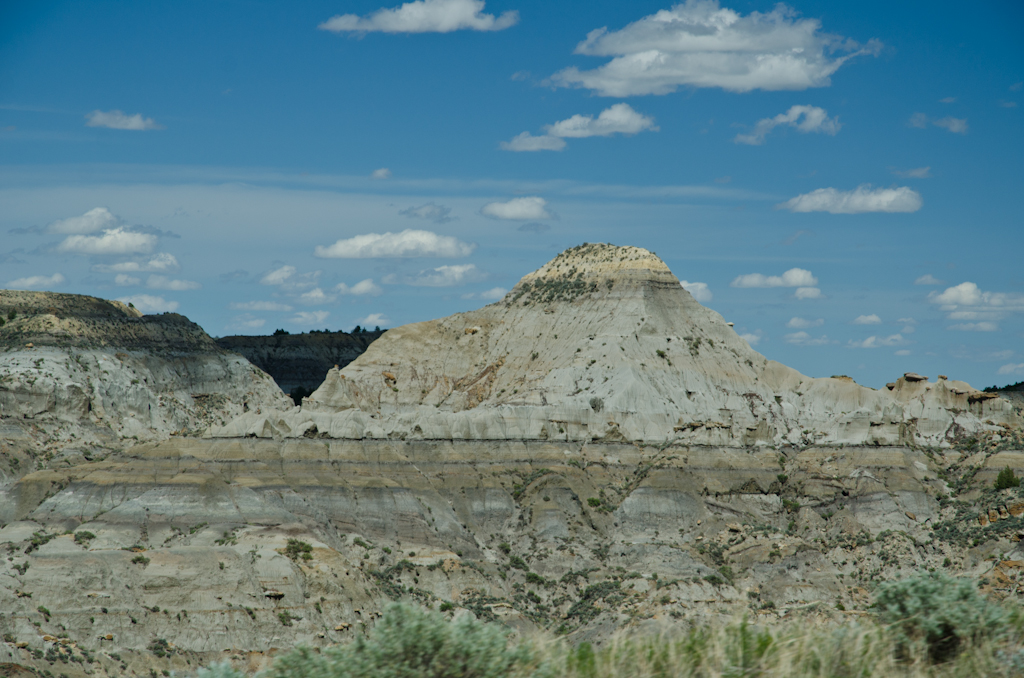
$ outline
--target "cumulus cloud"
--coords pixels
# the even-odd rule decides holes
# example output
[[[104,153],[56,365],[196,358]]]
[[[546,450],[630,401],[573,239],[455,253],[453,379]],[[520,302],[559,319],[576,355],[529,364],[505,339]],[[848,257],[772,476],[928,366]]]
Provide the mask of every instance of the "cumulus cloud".
[[[327,311],[305,311],[296,313],[290,320],[291,323],[302,325],[322,325],[331,314]]]
[[[298,299],[300,303],[307,305],[320,305],[334,301],[335,296],[326,294],[321,288],[316,287],[299,295]]]
[[[126,304],[130,304],[143,313],[150,313],[173,312],[179,307],[179,302],[165,300],[163,297],[144,294],[139,294],[116,299]]]
[[[265,319],[256,317],[249,314],[245,314],[243,315],[234,317],[230,323],[229,327],[242,330],[251,330],[260,328],[266,323]]]
[[[514,25],[519,21],[518,11],[508,11],[498,16],[482,13],[486,3],[482,0],[416,0],[391,9],[383,8],[364,17],[351,14],[337,15],[320,24],[317,28],[338,33],[343,32],[426,33],[430,32],[445,33],[465,29],[479,31],[501,31]]]
[[[251,301],[249,302],[234,302],[230,304],[230,308],[237,310],[253,311],[264,312],[268,311],[287,312],[292,311],[293,307],[287,304],[268,301]]]
[[[124,273],[118,273],[114,279],[114,283],[119,286],[133,286],[141,284],[141,279]]]
[[[1002,366],[997,370],[997,374],[1002,375],[1013,375],[1024,374],[1024,363],[1012,364],[1006,364]]]
[[[298,293],[316,286],[321,274],[320,270],[297,275],[297,269],[290,265],[284,265],[263,275],[260,280],[261,285],[275,286],[285,293]]]
[[[147,253],[151,251],[156,244],[158,239],[156,235],[135,232],[120,227],[112,229],[104,230],[102,235],[71,235],[58,245],[57,252],[68,253],[87,255],[125,255]]]
[[[468,293],[461,295],[460,299],[472,299],[495,300],[500,300],[507,294],[508,290],[502,287],[496,287],[489,290],[477,293]]]
[[[75,234],[87,234],[102,230],[114,229],[121,224],[121,220],[104,207],[98,207],[88,211],[82,215],[54,221],[45,228],[48,232],[68,235]]]
[[[380,168],[375,170],[371,174],[371,178],[380,180],[384,179],[388,179],[392,177],[392,172],[387,168]]]
[[[861,315],[853,320],[853,324],[862,325],[881,324],[881,318],[876,314],[872,314],[868,315]]]
[[[983,291],[974,282],[965,282],[940,292],[929,293],[928,300],[932,303],[937,304],[950,320],[967,320],[983,322],[954,325],[948,329],[983,331],[993,331],[998,328],[994,323],[1010,313],[1024,313],[1024,295]]]
[[[895,175],[906,178],[929,178],[933,175],[930,174],[930,166],[923,167],[906,170],[891,170]]]
[[[385,315],[381,313],[373,313],[361,319],[357,320],[357,324],[364,327],[377,326],[385,326],[390,324],[390,319]]]
[[[682,287],[687,290],[696,301],[703,303],[710,302],[713,298],[713,294],[706,283],[700,282],[691,282],[683,280],[680,282]]]
[[[966,134],[968,130],[967,119],[959,119],[951,117],[944,117],[933,122],[934,125],[945,129],[951,132],[959,134]]]
[[[157,124],[152,118],[144,118],[141,114],[127,115],[119,110],[103,111],[95,110],[86,115],[86,126],[135,131],[155,130],[164,129],[162,125]]]
[[[917,285],[940,285],[943,281],[936,278],[930,274],[925,274],[915,279],[914,284]]]
[[[822,319],[810,320],[798,317],[793,317],[787,322],[786,326],[793,329],[807,329],[820,326],[824,324],[824,320]]]
[[[999,327],[996,322],[986,321],[971,323],[962,323],[951,325],[946,328],[950,330],[965,331],[990,332],[998,331]]]
[[[508,142],[502,142],[501,148],[505,150],[519,151],[562,150],[565,145],[564,138],[582,138],[598,136],[610,136],[615,134],[634,135],[642,131],[658,131],[653,118],[639,113],[625,103],[618,103],[601,112],[596,119],[591,115],[576,114],[567,119],[545,126],[546,135],[534,137],[527,132],[522,133]]]
[[[602,96],[660,95],[670,93],[682,86],[720,88],[735,92],[756,90],[800,90],[831,85],[830,76],[848,60],[857,55],[878,53],[881,44],[873,40],[864,46],[837,35],[824,33],[818,20],[800,18],[794,10],[781,4],[767,13],[753,12],[746,16],[727,8],[721,8],[716,0],[688,0],[682,3],[643,18],[615,32],[602,27],[590,32],[585,40],[577,45],[574,53],[613,59],[596,69],[582,71],[575,67],[567,68],[553,75],[551,79],[556,86],[587,88]]]
[[[784,335],[784,340],[788,343],[801,346],[817,346],[832,343],[827,337],[827,335],[823,335],[819,337],[813,337],[804,331]]]
[[[910,334],[916,331],[917,322],[914,318],[910,317],[903,318],[899,318],[897,322],[905,324],[901,331],[902,334]]]
[[[848,346],[856,348],[872,348],[898,346],[907,343],[900,333],[886,337],[872,336],[860,341],[851,340]]]
[[[531,152],[547,150],[556,151],[560,151],[565,148],[566,143],[563,139],[547,135],[533,136],[529,131],[525,131],[508,141],[500,142],[499,147],[503,150],[518,152]]]
[[[336,292],[343,295],[354,295],[359,296],[363,295],[376,296],[381,294],[383,290],[369,278],[361,281],[350,287],[344,283],[338,284],[335,288]]]
[[[317,246],[314,251],[314,255],[321,258],[388,258],[411,257],[458,257],[467,256],[475,250],[476,245],[463,242],[451,236],[442,236],[429,231],[407,229],[399,233],[388,232],[381,234],[373,233],[360,235],[347,239],[341,239],[329,246]]]
[[[92,266],[93,271],[104,273],[131,273],[154,272],[173,272],[180,268],[179,262],[174,256],[168,253],[158,253],[144,261],[127,261],[114,264],[97,264]]]
[[[841,127],[837,117],[829,118],[826,110],[818,107],[806,105],[794,105],[784,113],[758,121],[750,134],[741,134],[734,137],[734,142],[752,145],[763,145],[766,135],[776,127],[782,125],[787,125],[805,133],[815,132],[835,135]]]
[[[285,265],[266,274],[261,278],[260,283],[266,285],[281,285],[295,274],[296,270],[295,266]]]
[[[753,333],[748,333],[740,334],[739,336],[746,341],[751,347],[758,345],[762,339],[762,334],[761,330],[757,330]]]
[[[812,299],[819,299],[824,297],[820,289],[813,287],[800,287],[795,290],[794,295],[795,298],[803,300]]]
[[[808,270],[793,268],[786,271],[780,276],[766,276],[759,273],[755,273],[738,276],[730,283],[730,287],[741,288],[799,287],[812,287],[818,283],[818,279]]]
[[[519,220],[552,219],[553,215],[546,209],[547,201],[540,197],[532,196],[512,199],[506,202],[494,202],[486,204],[481,210],[481,214],[493,218],[507,220]]]
[[[162,275],[150,275],[147,281],[146,286],[151,289],[178,291],[196,290],[201,288],[201,284],[197,282],[184,280],[175,280]]]
[[[399,214],[407,217],[433,221],[437,223],[446,223],[452,221],[453,217],[450,216],[451,208],[441,205],[437,205],[433,201],[417,207],[411,207],[399,211]]]
[[[6,285],[7,289],[30,290],[48,290],[54,287],[61,285],[67,281],[61,273],[56,273],[51,276],[29,276],[9,281]]]
[[[865,184],[852,191],[840,191],[834,188],[823,188],[798,196],[776,206],[795,212],[828,212],[834,214],[853,214],[871,212],[914,212],[920,209],[923,203],[920,194],[908,187],[874,189]]]

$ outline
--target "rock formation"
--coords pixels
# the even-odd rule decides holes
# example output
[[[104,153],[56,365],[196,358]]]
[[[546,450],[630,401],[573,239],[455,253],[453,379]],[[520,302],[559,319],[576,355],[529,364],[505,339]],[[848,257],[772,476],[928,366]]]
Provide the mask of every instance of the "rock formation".
[[[321,385],[325,376],[332,367],[344,367],[364,352],[371,343],[382,335],[384,331],[368,331],[350,332],[313,332],[297,334],[278,333],[271,336],[229,336],[216,339],[216,343],[222,348],[242,355],[251,363],[271,376],[284,392],[290,394],[301,389],[308,395]]]
[[[9,474],[0,489],[0,603],[0,661],[73,675],[83,665],[98,676],[178,670],[221,659],[256,669],[276,650],[303,643],[320,647],[362,634],[389,599],[410,599],[432,607],[443,603],[524,630],[541,626],[579,640],[601,640],[620,627],[638,630],[747,614],[767,623],[797,612],[827,616],[864,613],[873,584],[924,567],[977,576],[995,596],[1024,596],[1022,490],[991,488],[999,469],[1024,470],[1021,412],[960,382],[908,374],[878,392],[845,378],[811,379],[757,354],[715,313],[697,304],[658,258],[643,249],[588,245],[568,251],[520,282],[504,300],[473,312],[390,330],[350,365],[335,371],[301,408],[262,406],[212,424],[204,435],[152,439],[103,458],[67,460]]]

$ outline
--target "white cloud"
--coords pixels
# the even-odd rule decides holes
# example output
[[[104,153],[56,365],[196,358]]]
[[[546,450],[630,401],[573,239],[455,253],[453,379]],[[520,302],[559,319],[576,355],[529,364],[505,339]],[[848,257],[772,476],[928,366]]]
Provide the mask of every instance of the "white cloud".
[[[929,178],[933,175],[930,174],[930,166],[926,166],[924,167],[916,168],[902,171],[900,170],[893,170],[893,174],[906,178]]]
[[[881,324],[881,318],[876,314],[869,315],[861,315],[854,319],[853,324],[862,325]]]
[[[371,174],[371,178],[379,180],[388,179],[392,177],[392,172],[387,168],[381,168],[374,170]]]
[[[361,295],[365,295],[376,296],[381,294],[383,290],[369,278],[361,281],[350,287],[344,283],[340,283],[335,287],[335,291],[340,294]]]
[[[776,206],[795,212],[818,212],[823,211],[835,214],[853,214],[869,212],[914,212],[920,209],[923,203],[920,194],[908,187],[874,189],[865,184],[852,191],[840,191],[834,188],[823,188],[798,196]]]
[[[930,274],[925,274],[915,279],[914,284],[917,285],[940,285],[943,281],[936,278]]]
[[[508,292],[507,289],[500,287],[496,287],[489,290],[479,293],[478,297],[481,299],[494,300],[499,300],[505,297]]]
[[[813,287],[800,287],[795,290],[794,295],[795,298],[803,300],[810,299],[818,299],[823,298],[823,296],[820,289]]]
[[[927,128],[929,124],[946,129],[951,132],[965,135],[968,130],[967,120],[950,117],[945,117],[940,119],[932,120],[925,114],[919,112],[913,114],[907,123],[912,127],[923,129]]]
[[[153,272],[170,272],[178,270],[180,266],[176,258],[168,253],[159,253],[142,262],[136,261],[128,261],[115,264],[98,264],[91,267],[93,271],[105,273],[130,273]]]
[[[639,113],[625,103],[618,103],[602,111],[596,119],[590,115],[576,114],[569,118],[550,125],[545,128],[550,136],[565,138],[583,138],[597,136],[610,136],[614,134],[634,135],[642,131],[658,131],[653,118]]]
[[[473,264],[465,264],[463,265],[446,265],[429,270],[421,271],[418,275],[406,280],[406,284],[415,286],[438,287],[454,286],[480,280],[487,276]]]
[[[147,253],[152,250],[157,242],[157,235],[127,231],[122,228],[115,228],[104,231],[102,235],[72,235],[65,239],[57,248],[58,252],[88,255],[121,255]]]
[[[950,104],[956,102],[956,98],[954,97],[945,97],[939,100],[942,103]]]
[[[1009,313],[1024,312],[1024,295],[982,291],[974,282],[965,282],[949,288],[941,293],[933,292],[929,294],[928,299],[931,303],[938,304],[942,310],[948,313],[948,318],[955,320],[997,320]]]
[[[262,318],[258,318],[248,314],[234,317],[229,327],[237,329],[248,330],[259,329],[267,322]]]
[[[551,80],[557,86],[590,88],[598,95],[620,97],[674,92],[680,86],[715,87],[737,92],[755,90],[801,90],[829,85],[831,75],[850,58],[857,55],[877,53],[881,46],[876,40],[863,47],[840,36],[821,32],[819,20],[799,18],[795,11],[781,4],[768,13],[753,12],[746,17],[728,8],[720,8],[717,0],[689,0],[645,17],[617,31],[609,32],[606,27],[594,30],[574,49],[577,54],[614,58],[596,69],[584,71],[571,67],[554,74]],[[835,53],[846,53],[833,59]]]
[[[266,301],[252,301],[248,302],[234,302],[230,304],[230,308],[237,310],[256,311],[271,311],[286,312],[294,310],[292,306],[282,303]]]
[[[56,273],[51,276],[30,276],[9,281],[6,285],[8,289],[31,290],[46,290],[61,285],[67,281],[61,273]]]
[[[104,207],[98,207],[88,211],[83,215],[55,221],[48,225],[46,230],[51,233],[68,234],[87,234],[102,230],[107,230],[115,228],[120,224],[121,220]]]
[[[998,331],[999,327],[997,323],[989,321],[981,321],[983,322],[969,323],[964,323],[956,324],[946,327],[950,330],[967,331],[990,332]]]
[[[1012,363],[1001,366],[997,371],[997,374],[1002,375],[1011,375],[1024,374],[1024,363],[1012,364]]]
[[[824,323],[823,319],[810,320],[798,317],[793,317],[787,322],[786,326],[793,329],[806,329],[823,325]]]
[[[754,145],[760,145],[764,143],[766,135],[779,125],[789,125],[804,133],[814,132],[835,135],[841,127],[837,117],[829,118],[826,110],[818,107],[805,105],[794,105],[786,112],[771,118],[766,118],[758,121],[750,134],[736,136],[733,142]]]
[[[753,333],[749,333],[739,334],[740,338],[744,339],[751,347],[755,346],[759,344],[762,338],[761,330],[758,330]]]
[[[902,335],[898,333],[887,337],[872,336],[859,342],[851,340],[848,346],[856,348],[872,348],[897,346],[905,344],[906,342]]]
[[[407,217],[428,220],[438,223],[444,223],[454,220],[450,215],[452,208],[430,202],[418,207],[411,207],[399,211],[399,214]]]
[[[683,280],[680,282],[682,287],[687,290],[696,301],[703,303],[710,302],[713,298],[713,294],[706,283],[700,282],[691,282]]]
[[[823,335],[817,338],[813,337],[803,330],[796,333],[786,334],[783,339],[788,343],[801,346],[814,346],[825,345],[831,343],[827,336]]]
[[[768,276],[758,273],[748,274],[739,276],[730,283],[730,287],[745,288],[794,287],[810,287],[818,284],[818,279],[808,270],[797,268],[788,269],[782,276]]]
[[[475,250],[476,245],[465,243],[451,236],[442,236],[429,231],[407,229],[399,233],[388,232],[381,234],[372,233],[339,240],[332,245],[315,247],[314,255],[323,258],[386,258],[409,257],[458,257],[467,256]]]
[[[93,127],[101,127],[122,130],[138,131],[163,129],[162,125],[157,124],[152,118],[143,118],[142,114],[128,115],[119,110],[104,111],[96,110],[86,115],[87,121],[86,126]]]
[[[907,356],[911,355],[912,352],[908,349],[901,349],[894,352],[894,355],[901,356]]]
[[[486,204],[481,210],[481,214],[492,218],[508,220],[521,220],[550,219],[554,216],[546,210],[547,201],[540,197],[532,196],[512,199],[506,202],[494,202]]]
[[[184,291],[201,289],[201,285],[197,282],[184,280],[174,280],[162,275],[150,275],[146,284],[147,288],[176,291]]]
[[[141,282],[140,278],[135,277],[122,273],[118,273],[114,279],[114,283],[119,286],[132,286],[139,285]]]
[[[320,24],[318,28],[332,32],[445,33],[465,29],[480,31],[499,31],[515,25],[519,21],[518,11],[508,11],[497,17],[482,12],[486,3],[482,0],[416,0],[391,9],[382,8],[363,18],[353,14],[337,15]]]
[[[899,318],[898,321],[899,323],[903,323],[904,325],[900,332],[903,334],[909,334],[915,332],[916,330],[917,321],[911,317],[906,317],[904,318]]]
[[[332,302],[336,298],[332,295],[327,295],[321,288],[317,287],[299,295],[298,299],[300,303],[307,305],[318,305]]]
[[[567,119],[545,126],[547,134],[543,136],[534,136],[525,131],[508,142],[502,142],[499,146],[504,150],[521,151],[562,150],[566,145],[562,138],[583,138],[597,136],[610,136],[616,134],[633,135],[646,130],[659,131],[652,117],[642,115],[625,103],[618,103],[601,112],[596,119],[591,115],[576,114]]]
[[[130,304],[143,313],[150,313],[173,312],[179,307],[178,301],[170,301],[166,300],[161,297],[144,294],[139,294],[116,299],[124,303]]]
[[[371,326],[385,326],[391,323],[390,319],[386,315],[379,313],[373,313],[361,319],[357,320],[357,324],[365,328],[369,328]]]
[[[266,285],[281,285],[295,274],[296,270],[295,266],[285,265],[266,274],[261,278],[260,283]]]
[[[331,314],[327,311],[308,311],[306,312],[298,312],[294,317],[290,318],[290,322],[301,325],[322,325]]]
[[[518,152],[530,152],[546,150],[559,151],[563,150],[567,143],[561,138],[546,135],[534,136],[525,131],[506,142],[500,142],[499,147],[503,150]]]
[[[966,134],[968,130],[967,119],[959,119],[951,117],[944,117],[933,122],[934,125],[945,129],[951,132],[959,134]]]

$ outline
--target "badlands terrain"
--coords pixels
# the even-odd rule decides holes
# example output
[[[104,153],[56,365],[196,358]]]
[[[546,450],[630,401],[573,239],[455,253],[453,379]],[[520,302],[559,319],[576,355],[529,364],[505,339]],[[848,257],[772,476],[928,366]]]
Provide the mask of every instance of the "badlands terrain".
[[[149,675],[228,659],[241,669],[257,669],[279,650],[344,642],[372,625],[386,603],[399,599],[501,622],[525,633],[541,627],[578,641],[600,641],[619,629],[646,631],[749,615],[766,624],[799,614],[829,619],[862,616],[877,583],[929,568],[974,578],[993,597],[1015,599],[1023,593],[1024,496],[1018,488],[992,489],[1000,469],[1024,470],[1022,405],[945,376],[899,375],[882,391],[860,386],[847,377],[811,378],[759,355],[719,315],[697,303],[658,257],[640,248],[583,244],[524,277],[503,300],[475,311],[389,330],[348,365],[329,369],[321,386],[297,408],[267,374],[220,346],[181,315],[144,316],[115,302],[71,295],[0,291],[0,402],[0,662],[59,675]]]

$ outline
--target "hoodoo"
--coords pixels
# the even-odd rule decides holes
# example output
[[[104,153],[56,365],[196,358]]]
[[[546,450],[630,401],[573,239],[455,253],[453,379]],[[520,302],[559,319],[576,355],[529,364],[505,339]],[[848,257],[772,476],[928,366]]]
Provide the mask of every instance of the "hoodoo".
[[[322,386],[305,401],[300,411],[251,413],[210,432],[214,437],[297,437],[312,429],[334,438],[620,441],[742,446],[765,444],[885,445],[908,444],[947,446],[957,436],[1021,423],[1011,404],[1003,399],[979,399],[980,391],[956,380],[899,379],[892,390],[876,391],[844,378],[810,378],[759,354],[717,313],[697,303],[659,257],[642,248],[587,244],[566,251],[538,270],[525,276],[503,299],[482,309],[390,330],[344,370],[331,370]]]

